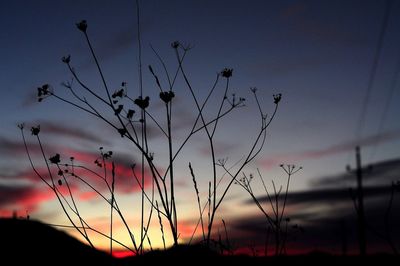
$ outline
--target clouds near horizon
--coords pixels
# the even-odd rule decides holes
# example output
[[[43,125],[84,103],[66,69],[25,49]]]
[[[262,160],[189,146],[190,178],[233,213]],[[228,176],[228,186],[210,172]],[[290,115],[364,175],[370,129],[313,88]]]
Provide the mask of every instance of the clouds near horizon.
[[[356,232],[356,214],[352,198],[354,196],[356,179],[354,174],[345,173],[329,177],[321,177],[312,182],[311,189],[302,191],[288,192],[285,217],[290,217],[290,226],[297,224],[304,227],[304,233],[300,234],[296,231],[289,232],[288,246],[298,248],[314,248],[342,253],[343,241],[347,242],[349,252],[357,253],[357,236],[352,232]],[[371,250],[388,250],[389,247],[385,233],[386,223],[385,218],[387,214],[389,224],[394,225],[400,222],[400,193],[391,184],[399,180],[400,159],[376,163],[364,181],[364,201],[367,224],[367,236],[369,240]],[[257,210],[251,219],[247,217],[239,217],[230,221],[235,233],[230,236],[232,241],[240,242],[249,239],[257,239],[258,245],[262,247],[265,240],[260,235],[265,237],[267,224],[264,215]],[[269,198],[265,195],[256,195],[262,206],[271,214]],[[393,226],[389,229],[393,239],[398,239],[400,232],[398,227]],[[243,204],[250,206],[255,205],[250,196]],[[389,210],[392,188],[394,193],[393,203]],[[283,194],[280,195],[279,204],[283,202]],[[348,179],[347,183],[343,183],[343,179]],[[297,243],[293,236],[301,241]],[[253,182],[258,182],[257,178]],[[353,187],[353,192],[349,189]],[[400,244],[397,240],[396,245]]]
[[[360,146],[361,148],[375,145],[392,141],[400,139],[400,130],[390,131],[384,132],[378,135],[372,135],[359,140],[346,141],[329,146],[325,148],[304,150],[299,152],[295,152],[288,154],[277,154],[269,156],[259,160],[259,162],[263,167],[267,168],[275,167],[282,163],[298,163],[305,160],[314,159],[319,159],[327,157],[354,150],[356,146]]]

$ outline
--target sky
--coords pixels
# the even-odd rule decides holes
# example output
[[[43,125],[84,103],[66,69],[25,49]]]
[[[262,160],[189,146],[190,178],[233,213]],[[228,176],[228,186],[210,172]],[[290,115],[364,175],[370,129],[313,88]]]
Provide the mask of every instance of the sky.
[[[346,173],[346,165],[355,168],[355,145],[361,145],[362,165],[374,165],[369,176],[366,205],[368,219],[376,226],[380,224],[387,205],[391,183],[399,179],[400,122],[399,113],[400,25],[400,1],[189,1],[140,1],[140,33],[144,94],[150,97],[149,111],[165,126],[165,112],[158,96],[159,91],[147,65],[152,66],[164,87],[167,83],[163,68],[151,47],[162,57],[170,73],[175,73],[178,64],[171,43],[177,41],[191,47],[182,63],[198,98],[203,102],[219,71],[225,68],[234,69],[229,84],[228,99],[245,97],[245,106],[234,110],[221,120],[215,135],[216,157],[227,160],[227,166],[232,166],[244,156],[251,146],[259,130],[259,115],[256,103],[250,89],[256,87],[263,112],[270,116],[275,108],[273,94],[283,93],[277,113],[267,130],[267,139],[261,153],[244,170],[244,174],[257,176],[258,168],[271,192],[273,179],[277,185],[286,185],[286,176],[279,164],[293,164],[303,168],[291,178],[287,212],[292,224],[300,224],[306,231],[288,244],[293,251],[310,250],[318,246],[340,253],[340,242],[324,236],[347,227],[349,250],[356,249],[354,231],[355,213],[347,190],[355,185],[355,175]],[[139,89],[137,11],[135,1],[4,1],[0,2],[1,75],[2,93],[0,109],[1,124],[0,141],[0,216],[11,216],[13,212],[52,224],[69,224],[54,195],[32,171],[17,124],[25,123],[25,133],[35,165],[46,176],[45,165],[35,138],[30,133],[30,126],[41,125],[40,135],[47,159],[58,152],[65,163],[72,156],[75,162],[99,170],[93,162],[99,157],[99,147],[113,151],[112,159],[117,163],[116,195],[136,233],[140,214],[140,189],[131,174],[129,165],[140,162],[140,155],[128,141],[103,122],[53,97],[48,98],[39,103],[36,96],[38,87],[49,83],[56,94],[68,99],[75,99],[61,83],[72,81],[72,74],[60,58],[71,54],[71,64],[83,82],[105,97],[100,77],[83,34],[74,24],[84,19],[89,23],[87,31],[111,91],[120,90],[122,82],[126,82],[128,95],[134,99],[140,95]],[[176,160],[176,193],[181,241],[189,240],[198,219],[196,195],[188,166],[191,161],[197,180],[202,203],[206,203],[211,172],[210,153],[205,132],[201,131],[191,139]],[[264,240],[259,237],[266,230],[262,216],[247,192],[234,184],[217,213],[216,228],[221,228],[222,218],[226,222],[231,239],[238,247],[261,246]],[[174,90],[173,128],[174,148],[178,146],[190,130],[196,115],[196,109],[182,75],[178,74]],[[82,183],[71,181],[72,189],[87,220],[106,233],[109,229],[109,208]],[[168,152],[165,139],[153,122],[149,130],[150,149],[162,170],[166,169]],[[204,113],[209,119],[217,111],[226,81],[222,77]],[[153,218],[150,233],[154,247],[162,246],[157,218]],[[261,181],[256,177],[252,182],[255,193],[268,209]],[[387,248],[386,243],[370,233],[371,249]],[[128,243],[126,232],[117,221],[115,232],[120,240]],[[113,114],[89,95],[83,93],[95,106],[114,119]],[[108,244],[106,239],[93,235],[99,247],[106,249]],[[88,179],[105,193],[105,188],[89,174]],[[80,94],[83,90],[75,80],[72,85]],[[222,188],[228,184],[229,177],[225,176],[221,183]],[[151,188],[151,179],[146,176],[147,188]],[[67,231],[78,237],[72,229]]]

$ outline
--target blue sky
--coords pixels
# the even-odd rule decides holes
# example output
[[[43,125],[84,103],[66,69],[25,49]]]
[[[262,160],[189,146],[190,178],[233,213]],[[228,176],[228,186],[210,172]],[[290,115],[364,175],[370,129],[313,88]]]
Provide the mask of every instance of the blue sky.
[[[347,164],[354,166],[354,146],[361,145],[363,162],[367,164],[399,158],[400,149],[399,94],[398,72],[400,59],[399,1],[392,1],[379,56],[375,59],[387,1],[191,1],[151,1],[141,3],[141,32],[143,53],[144,87],[151,99],[156,99],[158,91],[146,65],[151,64],[159,74],[162,69],[149,45],[153,46],[172,69],[177,66],[170,43],[176,40],[193,46],[185,60],[185,67],[200,98],[204,98],[217,73],[225,67],[234,68],[231,84],[232,92],[247,98],[246,106],[226,119],[216,138],[221,148],[218,156],[240,159],[257,127],[254,117],[255,103],[251,101],[250,87],[257,87],[264,110],[270,114],[273,109],[273,94],[282,93],[283,97],[277,116],[269,128],[267,142],[262,153],[248,171],[260,168],[267,180],[283,177],[279,163],[292,163],[305,167],[291,183],[291,191],[308,191],[321,178],[343,174]],[[71,75],[61,60],[62,56],[70,54],[74,66],[81,77],[95,88],[100,87],[100,81],[82,33],[75,29],[75,22],[86,19],[89,25],[88,31],[110,87],[117,88],[122,81],[127,81],[131,96],[137,98],[138,92],[136,9],[134,1],[3,1],[0,5],[1,66],[2,96],[0,108],[2,129],[0,136],[0,170],[1,184],[11,184],[16,181],[9,178],[29,170],[29,163],[20,147],[22,142],[16,125],[22,122],[45,125],[42,133],[46,135],[46,124],[49,129],[46,143],[50,150],[66,147],[94,155],[100,145],[125,155],[131,152],[125,144],[106,135],[111,133],[101,123],[52,98],[38,104],[35,97],[36,88],[47,82],[63,95],[65,90],[59,83],[70,80]],[[201,149],[204,136],[195,138],[180,158],[181,198],[192,197],[193,192],[186,167],[189,160],[200,163],[199,181],[206,196],[207,171],[202,168],[208,158]],[[177,88],[177,121],[185,121],[193,117],[190,103],[184,91],[184,83],[178,79]],[[378,60],[364,115],[361,114],[374,60]],[[53,206],[47,208],[41,204],[32,214],[41,219],[51,216]],[[248,196],[236,187],[231,196],[239,202]],[[182,206],[185,219],[190,220],[189,206]],[[160,139],[154,136],[154,148],[162,157],[163,151],[157,151]],[[4,204],[1,209],[10,209],[12,205]],[[358,127],[363,116],[363,127]],[[183,133],[179,127],[177,136]],[[70,133],[61,131],[70,128]]]

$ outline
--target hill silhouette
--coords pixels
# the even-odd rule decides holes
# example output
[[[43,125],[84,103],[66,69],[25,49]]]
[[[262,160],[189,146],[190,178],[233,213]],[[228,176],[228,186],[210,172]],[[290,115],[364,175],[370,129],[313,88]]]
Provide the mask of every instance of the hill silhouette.
[[[113,258],[104,252],[94,249],[87,245],[72,237],[66,233],[37,221],[18,219],[0,219],[0,236],[2,245],[1,259],[10,263],[10,265],[22,265],[22,263],[29,263],[32,265],[55,265],[60,264],[65,265],[81,264],[78,262],[90,262],[91,265],[112,265]]]

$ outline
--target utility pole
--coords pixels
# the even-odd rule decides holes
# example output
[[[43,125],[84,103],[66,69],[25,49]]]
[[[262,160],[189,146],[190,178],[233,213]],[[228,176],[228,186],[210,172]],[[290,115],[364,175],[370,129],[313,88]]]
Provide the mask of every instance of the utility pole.
[[[363,178],[363,172],[361,162],[360,146],[356,146],[356,169],[355,171],[357,179],[357,189],[356,196],[352,195],[353,199],[355,202],[356,211],[357,215],[357,223],[358,237],[360,256],[366,256],[366,226],[364,206],[364,197],[362,180]]]
[[[344,219],[340,221],[340,230],[341,240],[342,252],[342,256],[347,256],[347,232],[346,223]]]
[[[356,169],[357,177],[357,188],[358,208],[357,212],[358,224],[358,235],[359,239],[360,255],[365,257],[366,253],[366,245],[365,226],[366,228],[365,222],[364,201],[364,196],[362,182],[362,172],[361,159],[360,148],[358,145],[356,148],[356,163],[357,171]]]

